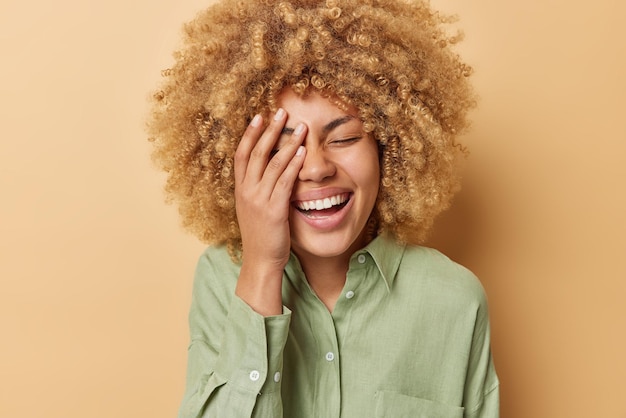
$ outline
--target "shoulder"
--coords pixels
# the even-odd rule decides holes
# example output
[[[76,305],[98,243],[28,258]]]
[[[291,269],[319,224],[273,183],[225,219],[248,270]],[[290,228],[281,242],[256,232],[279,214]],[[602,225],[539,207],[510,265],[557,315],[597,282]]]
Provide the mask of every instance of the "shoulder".
[[[412,287],[417,291],[426,292],[434,297],[461,304],[482,305],[486,304],[486,298],[484,289],[478,278],[467,268],[453,261],[445,255],[435,249],[421,246],[406,246],[398,271],[396,279],[399,286],[406,287]]]
[[[199,258],[198,265],[199,267],[224,268],[238,268],[238,264],[233,261],[227,249],[226,245],[210,245],[201,254]]]
[[[221,245],[210,246],[203,251],[199,258],[195,273],[193,290],[194,296],[198,297],[206,296],[212,294],[217,297],[229,295],[233,293],[240,270],[240,265],[234,262],[231,258],[225,246]]]

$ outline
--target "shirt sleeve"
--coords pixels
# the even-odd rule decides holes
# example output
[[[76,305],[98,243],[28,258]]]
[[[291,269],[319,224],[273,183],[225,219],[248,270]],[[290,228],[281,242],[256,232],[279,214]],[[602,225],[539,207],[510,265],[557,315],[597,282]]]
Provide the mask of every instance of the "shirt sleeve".
[[[464,394],[464,403],[465,409],[464,418],[499,418],[499,383],[491,355],[490,342],[490,331],[489,318],[486,298],[483,293],[476,317],[474,332],[470,354]]]
[[[233,279],[231,260],[212,261],[208,251],[200,260],[196,272],[189,318],[191,341],[188,351],[188,366],[185,392],[178,418],[241,417],[260,417],[275,418],[282,417],[281,382],[283,351],[287,338],[291,312],[285,307],[283,315],[266,318],[253,311],[244,301],[233,294],[236,281],[236,272]]]

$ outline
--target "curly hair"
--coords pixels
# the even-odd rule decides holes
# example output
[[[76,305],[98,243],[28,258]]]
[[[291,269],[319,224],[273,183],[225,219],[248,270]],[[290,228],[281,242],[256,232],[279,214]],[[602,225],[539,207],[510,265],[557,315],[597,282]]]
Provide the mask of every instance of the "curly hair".
[[[177,201],[184,225],[207,244],[226,243],[232,256],[242,247],[235,209],[233,159],[239,140],[254,115],[276,111],[277,95],[288,86],[301,95],[315,90],[341,108],[351,105],[358,109],[365,131],[371,133],[379,143],[381,179],[378,198],[372,216],[375,233],[388,232],[401,242],[418,243],[423,241],[436,216],[447,207],[459,184],[456,162],[463,150],[454,139],[468,126],[466,114],[476,101],[467,78],[473,70],[449,47],[461,39],[460,33],[450,34],[444,29],[453,19],[433,11],[425,0],[225,0],[211,6],[186,25],[183,45],[176,54],[173,68],[163,71],[164,81],[154,96],[148,131],[154,144],[153,159],[167,174],[166,192],[170,201]]]

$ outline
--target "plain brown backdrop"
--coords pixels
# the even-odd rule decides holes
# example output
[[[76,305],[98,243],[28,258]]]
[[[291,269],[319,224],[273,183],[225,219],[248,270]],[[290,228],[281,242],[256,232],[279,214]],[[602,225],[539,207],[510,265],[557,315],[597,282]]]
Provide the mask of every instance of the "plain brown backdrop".
[[[181,230],[175,208],[163,204],[163,176],[152,167],[143,129],[148,92],[158,83],[160,70],[169,67],[182,24],[208,3],[200,0],[172,1],[88,1],[68,0],[24,2],[9,0],[0,5],[0,417],[174,417],[182,395],[187,347],[186,319],[193,268],[203,245]],[[433,5],[459,15],[467,38],[458,50],[475,68],[474,82],[482,100],[473,115],[474,129],[463,139],[471,150],[464,187],[453,209],[441,217],[431,243],[470,268],[481,278],[490,299],[494,355],[501,381],[503,418],[626,418],[626,262],[626,201],[625,46],[624,3],[612,0],[564,1],[435,0]]]

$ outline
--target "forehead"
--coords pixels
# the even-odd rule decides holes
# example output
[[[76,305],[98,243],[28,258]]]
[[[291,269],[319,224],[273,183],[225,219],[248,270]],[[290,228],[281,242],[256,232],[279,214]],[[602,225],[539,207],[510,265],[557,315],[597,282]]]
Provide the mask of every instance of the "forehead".
[[[348,106],[344,109],[340,108],[337,104],[315,91],[311,91],[304,95],[300,95],[296,93],[290,88],[284,88],[277,97],[277,105],[285,110],[288,115],[287,124],[303,122],[311,127],[320,124],[325,124],[338,118],[343,118],[347,116],[351,116],[358,121],[358,110],[353,106]]]

